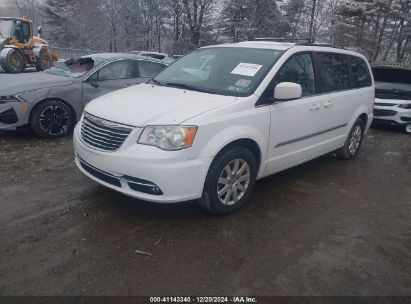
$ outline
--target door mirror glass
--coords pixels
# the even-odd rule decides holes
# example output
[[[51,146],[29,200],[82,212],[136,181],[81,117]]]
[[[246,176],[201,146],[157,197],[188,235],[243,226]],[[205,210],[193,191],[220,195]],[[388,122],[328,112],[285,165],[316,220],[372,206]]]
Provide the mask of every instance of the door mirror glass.
[[[301,85],[296,83],[290,82],[282,82],[275,86],[274,93],[274,97],[275,101],[285,101],[289,100],[298,99],[302,97],[302,89]]]

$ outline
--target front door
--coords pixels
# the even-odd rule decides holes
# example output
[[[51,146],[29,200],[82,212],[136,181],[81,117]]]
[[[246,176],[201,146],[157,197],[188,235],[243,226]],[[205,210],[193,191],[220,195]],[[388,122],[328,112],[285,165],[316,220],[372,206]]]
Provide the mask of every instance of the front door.
[[[98,97],[113,91],[117,90],[141,83],[146,82],[161,71],[166,66],[160,63],[143,60],[117,60],[106,65],[89,77],[86,82],[83,83],[83,100],[84,104]]]
[[[316,140],[319,130],[321,115],[321,109],[322,97],[316,94],[315,78],[312,57],[310,53],[301,53],[292,56],[283,66],[275,76],[269,89],[272,93],[276,85],[282,82],[293,82],[301,85],[303,91],[301,99],[282,102],[275,102],[270,106],[271,112],[270,140],[268,150],[267,172],[275,172],[297,163],[313,157],[317,154]]]
[[[86,80],[83,84],[83,102],[84,104],[98,97],[113,91],[128,87],[135,84],[134,65],[132,60],[117,60],[106,65],[97,71]]]

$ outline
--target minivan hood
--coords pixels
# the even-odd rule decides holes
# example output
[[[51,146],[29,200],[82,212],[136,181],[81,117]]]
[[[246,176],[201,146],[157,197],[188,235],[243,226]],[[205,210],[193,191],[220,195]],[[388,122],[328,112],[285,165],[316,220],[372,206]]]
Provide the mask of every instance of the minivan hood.
[[[68,85],[73,83],[73,79],[63,76],[59,76],[50,74],[43,72],[38,73],[34,73],[26,72],[28,73],[12,74],[0,74],[0,94],[3,96],[8,95],[12,95],[24,92],[29,91],[63,85]]]
[[[120,123],[138,127],[143,127],[149,125],[163,125],[168,124],[172,125],[179,124],[193,117],[229,103],[233,103],[237,98],[233,96],[225,96],[198,92],[169,87],[145,84],[141,84],[104,95],[94,100],[87,105],[85,111],[91,114],[101,118]]]

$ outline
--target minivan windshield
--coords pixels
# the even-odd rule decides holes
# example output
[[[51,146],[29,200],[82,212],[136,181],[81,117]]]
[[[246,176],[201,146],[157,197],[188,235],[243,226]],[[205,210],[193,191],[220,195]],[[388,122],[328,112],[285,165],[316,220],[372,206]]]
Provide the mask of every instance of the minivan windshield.
[[[215,94],[235,96],[248,96],[252,94],[272,67],[284,52],[282,51],[269,49],[265,49],[224,47],[209,48],[199,49],[181,58],[153,78],[153,82],[162,85]]]

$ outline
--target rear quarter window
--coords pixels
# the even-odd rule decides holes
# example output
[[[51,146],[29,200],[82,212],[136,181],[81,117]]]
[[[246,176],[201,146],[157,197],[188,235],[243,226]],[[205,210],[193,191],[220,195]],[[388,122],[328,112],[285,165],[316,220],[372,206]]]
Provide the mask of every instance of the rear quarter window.
[[[369,68],[365,61],[362,58],[354,56],[349,56],[350,65],[352,78],[352,86],[353,88],[357,88],[368,87],[372,85],[372,81]]]
[[[141,59],[138,64],[139,67],[140,77],[145,78],[149,78],[153,77],[163,70],[165,66],[161,64],[147,61],[142,61]]]
[[[319,82],[322,93],[332,92],[346,90],[350,88],[350,79],[348,65],[347,56],[343,54],[325,53],[316,53],[317,63],[319,66]]]

